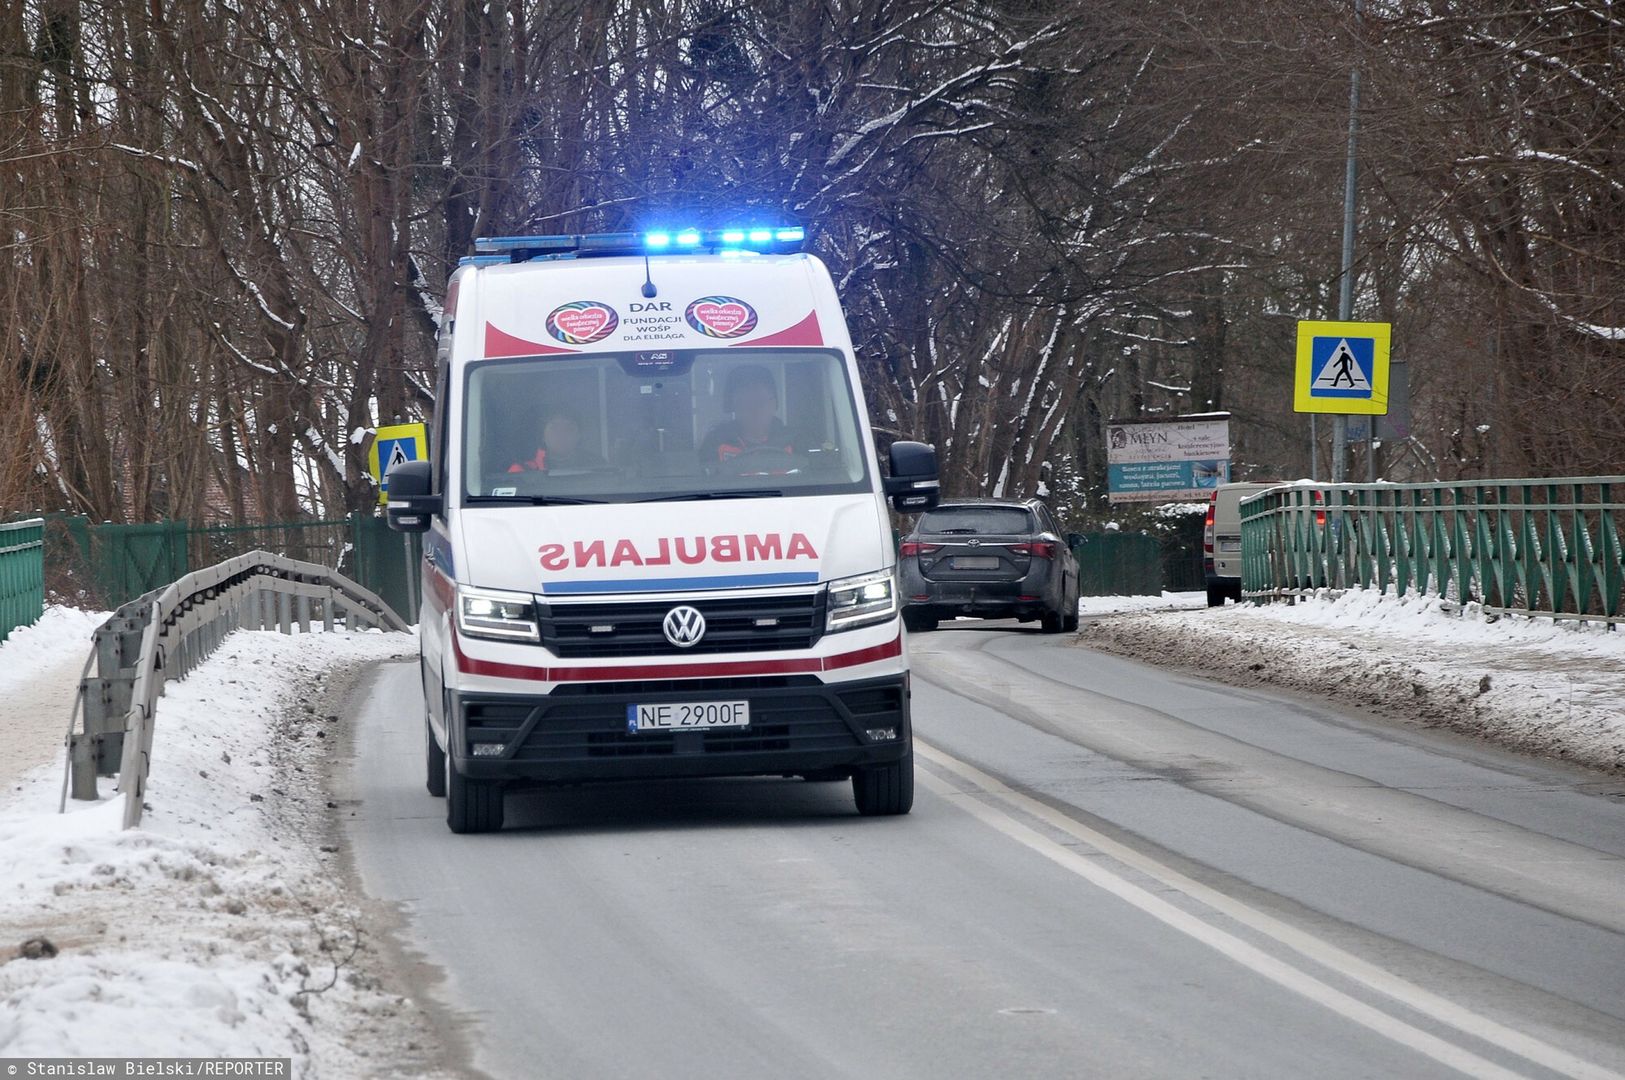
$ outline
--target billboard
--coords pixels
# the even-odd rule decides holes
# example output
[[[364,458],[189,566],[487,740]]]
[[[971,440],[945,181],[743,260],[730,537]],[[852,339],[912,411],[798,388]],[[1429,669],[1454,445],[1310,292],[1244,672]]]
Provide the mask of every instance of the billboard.
[[[1205,500],[1215,487],[1229,481],[1230,451],[1228,416],[1199,418],[1180,418],[1157,422],[1109,423],[1106,427],[1109,498],[1111,502]]]

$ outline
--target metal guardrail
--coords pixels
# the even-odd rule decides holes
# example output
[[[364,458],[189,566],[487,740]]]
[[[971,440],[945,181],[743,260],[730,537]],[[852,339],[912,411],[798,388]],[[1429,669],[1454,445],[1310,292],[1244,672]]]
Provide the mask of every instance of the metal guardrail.
[[[44,608],[44,582],[43,519],[35,519],[0,525],[0,641],[4,641],[14,629],[37,622]]]
[[[62,801],[64,810],[70,786],[74,799],[97,799],[97,777],[118,775],[118,791],[125,795],[124,828],[139,824],[151,755],[156,702],[168,678],[183,678],[214,651],[231,631],[242,628],[309,632],[315,619],[331,632],[341,620],[347,628],[366,626],[406,632],[410,627],[377,595],[329,568],[258,550],[185,575],[175,582],[120,607],[94,634],[94,647],[86,662],[68,733],[69,754]],[[83,729],[73,730],[82,715]]]
[[[1269,489],[1242,501],[1243,596],[1259,602],[1298,596],[1318,588],[1369,588],[1435,596],[1457,603],[1478,602],[1485,611],[1625,624],[1625,500],[1625,476],[1498,480],[1461,484],[1293,485]]]

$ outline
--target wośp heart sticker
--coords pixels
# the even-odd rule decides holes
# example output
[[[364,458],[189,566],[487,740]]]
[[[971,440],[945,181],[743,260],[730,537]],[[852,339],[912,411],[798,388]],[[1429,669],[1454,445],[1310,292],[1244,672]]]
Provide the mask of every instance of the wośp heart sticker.
[[[615,331],[619,321],[617,313],[607,304],[596,301],[578,301],[560,306],[550,313],[546,321],[547,330],[557,339],[568,344],[579,345],[600,341]]]
[[[713,338],[734,338],[748,334],[757,327],[757,315],[753,308],[742,300],[726,296],[707,296],[694,301],[687,308],[685,314],[688,323],[699,332]]]

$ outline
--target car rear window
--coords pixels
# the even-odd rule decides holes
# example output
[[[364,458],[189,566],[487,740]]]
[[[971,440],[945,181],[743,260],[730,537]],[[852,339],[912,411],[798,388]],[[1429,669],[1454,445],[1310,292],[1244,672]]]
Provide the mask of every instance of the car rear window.
[[[1013,507],[950,507],[931,511],[922,516],[917,531],[922,534],[1025,534],[1033,531],[1030,514],[1027,510]]]

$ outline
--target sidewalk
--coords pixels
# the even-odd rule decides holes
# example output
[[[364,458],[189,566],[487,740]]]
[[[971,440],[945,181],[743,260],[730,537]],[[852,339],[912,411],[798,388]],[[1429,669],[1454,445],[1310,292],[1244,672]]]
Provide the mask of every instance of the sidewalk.
[[[54,761],[59,765],[64,762],[67,727],[83,665],[91,650],[93,631],[108,619],[108,614],[52,606],[35,625],[16,630],[0,648],[0,805],[17,793],[19,780],[30,771]]]
[[[1080,645],[1198,671],[1235,684],[1276,686],[1324,696],[1414,725],[1449,728],[1532,754],[1559,758],[1625,776],[1625,630],[1608,631],[1598,624],[1504,616],[1489,622],[1472,604],[1463,614],[1443,611],[1437,598],[1388,596],[1352,590],[1335,599],[1316,598],[1292,605],[1283,603],[1206,608],[1203,593],[1165,594],[1163,598],[1083,598]]]

